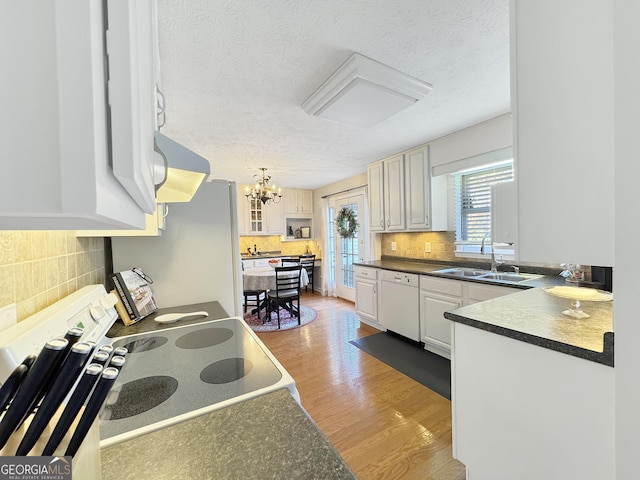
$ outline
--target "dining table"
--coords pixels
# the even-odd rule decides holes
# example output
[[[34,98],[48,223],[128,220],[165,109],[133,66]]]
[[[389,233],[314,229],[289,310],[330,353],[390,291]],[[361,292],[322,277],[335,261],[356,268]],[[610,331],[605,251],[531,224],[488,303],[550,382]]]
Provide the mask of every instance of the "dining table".
[[[263,291],[276,290],[276,273],[274,267],[269,266],[267,267],[259,267],[248,269],[243,271],[243,289],[246,291]],[[309,279],[306,271],[303,267],[300,271],[300,288],[308,285]],[[266,294],[259,306],[251,311],[252,314],[258,313],[259,317],[259,311],[264,308],[266,312],[268,297]],[[297,273],[296,272],[285,272],[284,275],[294,275]]]
[[[248,269],[243,271],[243,289],[246,290],[261,291],[276,290],[276,276],[275,269],[269,266],[267,267],[259,267]],[[301,268],[300,287],[308,286],[309,280],[306,270]]]

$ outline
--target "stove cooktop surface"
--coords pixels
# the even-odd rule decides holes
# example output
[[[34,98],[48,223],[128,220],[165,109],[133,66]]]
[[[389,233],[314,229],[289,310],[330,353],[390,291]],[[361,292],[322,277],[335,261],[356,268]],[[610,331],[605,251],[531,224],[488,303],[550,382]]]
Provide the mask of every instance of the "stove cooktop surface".
[[[293,380],[241,318],[233,317],[228,319],[216,320],[113,339],[111,346],[123,346],[129,350],[125,364],[105,403],[100,419],[101,448],[116,443],[277,389],[288,388],[297,400],[297,394]]]

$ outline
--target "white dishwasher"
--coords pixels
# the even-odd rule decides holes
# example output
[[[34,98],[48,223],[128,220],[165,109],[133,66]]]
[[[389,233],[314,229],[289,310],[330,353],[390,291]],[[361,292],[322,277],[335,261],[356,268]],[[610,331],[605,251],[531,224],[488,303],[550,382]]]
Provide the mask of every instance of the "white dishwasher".
[[[386,270],[382,270],[381,281],[381,296],[379,306],[380,313],[379,318],[382,325],[389,330],[415,341],[420,341],[419,296],[419,275]]]

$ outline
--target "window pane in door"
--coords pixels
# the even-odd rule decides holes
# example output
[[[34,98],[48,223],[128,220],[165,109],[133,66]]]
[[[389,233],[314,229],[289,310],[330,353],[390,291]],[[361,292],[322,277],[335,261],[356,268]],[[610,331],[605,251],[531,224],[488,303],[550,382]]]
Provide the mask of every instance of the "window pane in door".
[[[342,256],[341,254],[342,276],[342,285],[353,288],[355,288],[354,276],[355,278],[353,262],[358,260],[358,232],[351,238],[341,238],[341,248]],[[345,205],[354,212],[356,219],[358,216],[358,207],[357,203]]]
[[[333,206],[330,206],[329,209],[328,220],[328,224],[327,228],[328,234],[329,258],[330,264],[328,274],[329,272],[329,282],[328,282],[332,289],[335,287],[336,256],[335,235],[335,223],[334,221],[335,211]]]

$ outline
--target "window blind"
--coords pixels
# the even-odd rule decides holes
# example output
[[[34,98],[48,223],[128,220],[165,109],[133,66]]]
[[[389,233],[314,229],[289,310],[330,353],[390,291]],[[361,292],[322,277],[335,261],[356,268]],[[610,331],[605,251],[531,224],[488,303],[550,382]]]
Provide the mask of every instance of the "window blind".
[[[481,242],[485,234],[490,236],[491,226],[491,213],[490,209],[491,201],[491,184],[513,180],[513,163],[510,162],[455,174],[455,193],[458,204],[456,210],[456,240],[466,242]]]

